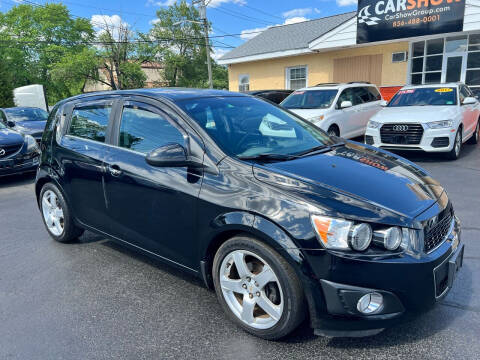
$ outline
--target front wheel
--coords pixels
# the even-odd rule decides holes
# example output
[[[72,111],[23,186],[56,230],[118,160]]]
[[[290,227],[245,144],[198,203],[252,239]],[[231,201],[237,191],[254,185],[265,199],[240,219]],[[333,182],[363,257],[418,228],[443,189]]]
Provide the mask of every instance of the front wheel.
[[[452,160],[456,160],[459,158],[461,150],[462,144],[462,130],[463,129],[459,128],[456,134],[453,146],[451,150],[446,155],[448,159]]]
[[[255,239],[245,236],[237,236],[224,243],[216,253],[212,269],[216,293],[223,309],[231,320],[248,332],[259,337],[270,340],[275,340],[286,336],[296,328],[304,318],[304,297],[300,281],[294,270],[283,257],[270,247]]]
[[[328,132],[327,130],[328,135],[332,137],[333,136],[339,137],[340,136],[340,132],[338,128],[334,125],[333,125],[329,127]]]
[[[53,239],[59,242],[69,242],[76,239],[83,234],[84,231],[76,226],[73,221],[70,210],[61,191],[52,183],[48,183],[43,186],[40,193],[39,202],[43,220],[48,232]]]

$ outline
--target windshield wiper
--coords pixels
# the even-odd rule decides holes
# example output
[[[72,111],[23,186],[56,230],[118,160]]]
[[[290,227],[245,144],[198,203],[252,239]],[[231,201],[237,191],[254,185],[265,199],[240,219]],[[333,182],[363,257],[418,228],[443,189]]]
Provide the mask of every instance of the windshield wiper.
[[[249,160],[268,161],[284,161],[291,160],[296,158],[296,156],[290,155],[279,154],[267,153],[263,153],[265,154],[260,154],[249,156],[243,156],[237,157],[241,160]]]

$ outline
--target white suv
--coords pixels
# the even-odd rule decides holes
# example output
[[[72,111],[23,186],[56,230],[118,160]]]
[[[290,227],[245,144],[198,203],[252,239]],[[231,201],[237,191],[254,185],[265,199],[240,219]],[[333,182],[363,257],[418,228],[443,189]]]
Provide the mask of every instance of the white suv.
[[[368,124],[365,140],[367,144],[391,150],[421,150],[429,152],[445,152],[450,159],[457,159],[463,143],[470,139],[470,143],[478,143],[479,129],[480,106],[478,101],[467,86],[461,83],[446,83],[403,87],[380,112],[373,116]]]
[[[379,91],[375,85],[365,82],[339,83],[319,84],[313,87],[305,88],[297,90],[287,97],[280,105],[286,108],[314,124],[330,134],[347,138],[352,138],[364,135],[368,120],[377,112],[381,109],[381,104],[382,98]]]

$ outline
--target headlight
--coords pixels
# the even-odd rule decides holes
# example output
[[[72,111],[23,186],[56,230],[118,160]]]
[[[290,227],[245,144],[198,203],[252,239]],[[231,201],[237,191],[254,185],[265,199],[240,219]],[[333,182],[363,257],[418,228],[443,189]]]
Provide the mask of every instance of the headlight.
[[[370,120],[367,125],[368,128],[372,128],[375,129],[380,127],[381,123],[371,120]]]
[[[375,231],[373,236],[375,244],[381,245],[388,250],[395,250],[401,245],[402,241],[402,230],[398,227],[391,227],[387,229]]]
[[[311,215],[311,221],[317,237],[319,241],[324,248],[336,250],[349,250],[364,251],[369,247],[372,241],[376,245],[388,250],[393,251],[400,248],[407,253],[413,255],[417,255],[423,253],[423,232],[412,229],[402,228],[395,226],[373,231],[370,225],[366,223],[355,224],[354,222],[348,220],[317,215]]]
[[[27,145],[27,152],[32,152],[39,149],[36,141],[33,137],[29,135],[25,135],[25,141]]]
[[[429,129],[434,129],[449,128],[453,126],[453,121],[451,120],[441,120],[443,121],[438,121],[430,122],[426,123],[427,127],[431,128]]]
[[[316,215],[312,215],[311,218],[313,227],[320,242],[324,247],[329,249],[346,250],[353,248],[354,249],[360,251],[367,249],[370,244],[372,237],[372,231],[370,226],[364,223],[356,225],[352,222],[347,220],[332,218]]]
[[[323,115],[319,115],[321,116],[316,116],[309,119],[309,121],[314,123],[320,121],[324,120],[325,116]]]

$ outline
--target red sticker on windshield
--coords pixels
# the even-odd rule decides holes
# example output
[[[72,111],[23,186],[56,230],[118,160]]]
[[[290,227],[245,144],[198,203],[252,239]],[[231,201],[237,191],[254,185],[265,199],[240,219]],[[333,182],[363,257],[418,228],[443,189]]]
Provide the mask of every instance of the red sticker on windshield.
[[[295,91],[294,94],[298,94],[299,95],[304,94],[305,91]]]
[[[400,89],[399,94],[411,94],[415,92],[415,89],[409,89],[407,90],[401,90]]]

